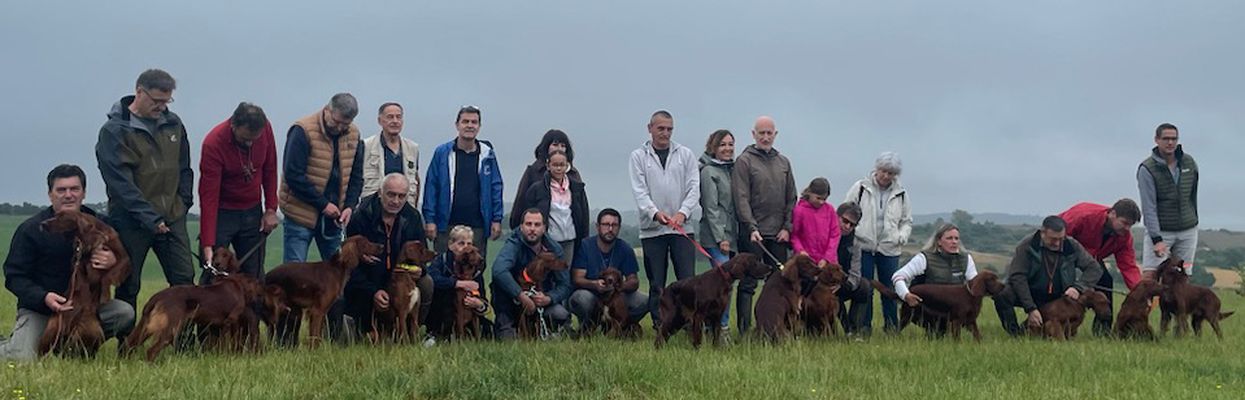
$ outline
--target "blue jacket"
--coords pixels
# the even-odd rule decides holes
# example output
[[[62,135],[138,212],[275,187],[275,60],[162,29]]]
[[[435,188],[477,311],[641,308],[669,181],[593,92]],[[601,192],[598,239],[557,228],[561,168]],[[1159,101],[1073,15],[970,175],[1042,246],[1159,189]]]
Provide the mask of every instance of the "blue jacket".
[[[422,212],[426,222],[436,224],[438,232],[447,232],[454,184],[455,160],[453,154],[456,138],[437,147],[427,170],[424,185]],[[502,197],[503,187],[503,180],[496,155],[490,142],[482,140],[476,140],[480,150],[479,165],[479,179],[481,187],[481,212],[485,222],[501,222],[504,214]]]
[[[494,262],[492,269],[492,283],[494,287],[494,296],[505,296],[506,302],[510,299],[517,298],[521,290],[516,277],[536,256],[533,250],[524,243],[521,230],[515,230],[507,240]],[[567,270],[559,271],[548,274],[542,284],[545,294],[550,297],[551,304],[560,303],[569,297],[571,290],[569,267]],[[563,250],[560,245],[546,234],[541,240],[545,249],[553,253],[559,258],[563,258]]]

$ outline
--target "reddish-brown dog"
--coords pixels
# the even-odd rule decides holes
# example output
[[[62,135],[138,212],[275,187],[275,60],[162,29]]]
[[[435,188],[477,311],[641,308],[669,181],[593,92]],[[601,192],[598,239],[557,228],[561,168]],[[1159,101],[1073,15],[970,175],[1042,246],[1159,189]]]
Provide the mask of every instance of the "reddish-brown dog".
[[[468,338],[479,339],[481,334],[480,317],[478,310],[469,308],[465,303],[466,299],[470,297],[481,298],[479,290],[471,291],[457,287],[455,294],[454,321],[454,339],[464,339]],[[483,266],[484,261],[475,245],[467,244],[464,250],[455,255],[454,267],[452,273],[456,280],[465,281],[473,281]]]
[[[840,303],[836,291],[845,280],[846,276],[841,266],[834,264],[829,264],[819,275],[816,283],[804,300],[801,314],[806,330],[813,335],[837,335],[836,319],[839,311]]]
[[[815,279],[822,271],[809,256],[801,254],[793,257],[787,261],[780,273],[772,276],[766,281],[758,298],[754,313],[757,323],[758,333],[763,337],[773,341],[782,340],[793,335],[802,305],[801,284],[801,279]]]
[[[1154,331],[1148,323],[1149,315],[1151,311],[1151,299],[1161,294],[1163,287],[1158,282],[1151,280],[1143,280],[1131,290],[1124,300],[1117,315],[1114,327],[1115,337],[1122,338],[1155,339]]]
[[[75,211],[60,211],[54,217],[42,222],[43,229],[49,233],[60,234],[73,238],[75,250],[71,267],[72,271],[67,298],[73,306],[71,310],[59,312],[49,319],[38,346],[38,354],[43,355],[53,352],[60,354],[93,357],[105,339],[101,323],[97,314],[100,304],[110,297],[109,290],[127,278],[130,270],[130,260],[115,230],[91,215]],[[93,268],[90,263],[93,252],[99,247],[106,247],[114,253],[116,262],[111,268],[104,270]]]
[[[758,256],[751,254],[739,254],[720,266],[690,278],[672,283],[662,291],[659,306],[659,318],[660,322],[654,346],[659,349],[673,333],[690,323],[689,332],[693,347],[699,349],[707,320],[714,344],[721,344],[721,328],[718,322],[728,306],[733,282],[746,276],[762,280],[773,268],[761,262]]]
[[[567,263],[550,252],[542,252],[525,267],[522,273],[522,278],[518,282],[522,291],[527,292],[534,290],[538,292],[545,292],[542,284],[549,273],[556,271],[562,271],[568,268]],[[520,310],[517,324],[519,337],[529,339],[538,338],[539,326],[540,321],[534,312],[530,315]]]
[[[398,343],[409,342],[419,333],[420,310],[419,306],[422,296],[429,295],[420,293],[418,282],[423,277],[426,264],[436,257],[435,253],[427,249],[423,241],[410,241],[403,246],[399,266],[392,270],[389,284],[386,289],[390,297],[390,306],[383,310],[378,310],[373,320],[376,324],[374,342],[385,336]]]
[[[1024,322],[1032,335],[1044,336],[1056,340],[1067,340],[1075,337],[1084,319],[1084,315],[1087,309],[1092,309],[1098,319],[1109,318],[1111,305],[1107,297],[1100,291],[1090,290],[1080,294],[1076,300],[1065,296],[1042,305],[1039,309],[1043,322],[1039,325],[1028,320]]]
[[[946,318],[950,333],[958,341],[961,328],[966,326],[973,335],[975,340],[980,341],[981,336],[976,321],[981,309],[982,299],[987,295],[995,295],[1003,291],[1004,286],[999,280],[996,274],[988,270],[980,270],[976,276],[965,284],[925,284],[913,286],[909,291],[923,299],[916,310],[905,302],[901,302],[906,317],[922,313],[925,318]],[[884,296],[894,299],[900,299],[895,292],[876,281],[871,281],[872,285]],[[911,322],[907,317],[901,320],[901,329]]]
[[[1176,336],[1182,336],[1187,334],[1190,316],[1192,320],[1194,334],[1200,336],[1203,321],[1208,322],[1219,339],[1223,339],[1219,321],[1231,316],[1234,312],[1220,313],[1221,303],[1215,292],[1207,288],[1190,284],[1188,275],[1184,272],[1183,261],[1171,256],[1167,261],[1160,265],[1158,273],[1160,283],[1165,287],[1160,295],[1161,321],[1162,334],[1166,335],[1172,316],[1176,318]]]
[[[620,270],[613,267],[608,267],[600,273],[600,278],[606,287],[605,291],[598,296],[598,311],[601,315],[597,315],[597,320],[602,322],[607,332],[617,338],[637,338],[640,333],[639,321],[635,321],[630,318],[630,313],[626,303],[626,297],[623,291],[624,277]]]
[[[364,256],[378,257],[384,250],[382,245],[370,242],[363,236],[357,235],[346,239],[341,246],[339,252],[326,261],[289,263],[279,266],[265,275],[265,290],[267,294],[278,300],[271,314],[279,321],[287,312],[295,317],[301,316],[305,310],[309,319],[309,345],[313,347],[318,346],[329,308],[338,297],[352,270],[358,266]],[[297,335],[296,327],[288,334]]]

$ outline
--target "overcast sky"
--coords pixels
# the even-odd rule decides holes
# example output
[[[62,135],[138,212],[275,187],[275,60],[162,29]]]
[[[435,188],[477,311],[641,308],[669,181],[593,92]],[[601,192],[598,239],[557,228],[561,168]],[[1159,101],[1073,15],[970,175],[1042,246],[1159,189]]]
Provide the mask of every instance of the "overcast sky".
[[[60,162],[79,163],[89,172],[88,202],[105,200],[92,148],[110,105],[132,91],[137,74],[149,67],[164,68],[179,81],[173,106],[190,131],[196,170],[202,137],[243,99],[264,106],[282,144],[290,122],[321,107],[334,92],[350,91],[359,98],[362,111],[356,121],[366,136],[378,132],[374,109],[385,101],[401,101],[406,110],[404,135],[419,143],[425,165],[434,146],[452,139],[455,111],[464,103],[483,108],[482,136],[496,145],[506,181],[507,202],[543,131],[559,127],[571,136],[593,207],[636,208],[627,185],[626,159],[648,137],[644,127],[653,109],[670,109],[675,117],[675,140],[701,152],[708,133],[725,127],[748,145],[752,120],[763,114],[775,116],[779,132],[776,146],[791,159],[800,188],[817,175],[831,179],[835,204],[852,183],[866,174],[880,151],[896,150],[904,160],[903,180],[917,214],[959,210],[1047,215],[1084,200],[1106,203],[1138,195],[1134,171],[1153,145],[1153,128],[1163,121],[1180,126],[1182,144],[1201,166],[1200,207],[1203,227],[1245,228],[1238,203],[1245,195],[1241,166],[1245,120],[1245,2],[1044,1],[1040,2],[821,1],[809,2],[653,1],[604,2],[534,1],[348,2],[197,2],[69,1],[12,3],[0,15],[0,106],[8,116],[0,156],[0,201],[46,203],[45,172]]]

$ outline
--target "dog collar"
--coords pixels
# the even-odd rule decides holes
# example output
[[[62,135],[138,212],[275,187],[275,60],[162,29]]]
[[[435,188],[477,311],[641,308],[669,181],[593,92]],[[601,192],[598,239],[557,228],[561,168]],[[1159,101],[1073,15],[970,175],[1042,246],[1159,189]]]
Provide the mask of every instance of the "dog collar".
[[[422,267],[418,265],[412,264],[402,263],[398,265],[398,268],[412,272],[418,272],[422,271]]]

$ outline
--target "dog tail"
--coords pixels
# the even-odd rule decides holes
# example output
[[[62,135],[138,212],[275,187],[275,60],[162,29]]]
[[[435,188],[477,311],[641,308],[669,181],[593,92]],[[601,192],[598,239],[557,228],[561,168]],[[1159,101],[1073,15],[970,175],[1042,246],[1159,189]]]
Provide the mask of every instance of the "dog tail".
[[[1228,311],[1230,312],[1222,313],[1222,311],[1219,315],[1219,319],[1222,320],[1227,318],[1233,315],[1234,313],[1234,311]]]
[[[876,280],[869,280],[872,286],[883,296],[887,298],[896,299],[900,298],[894,290],[883,285],[880,281]]]

